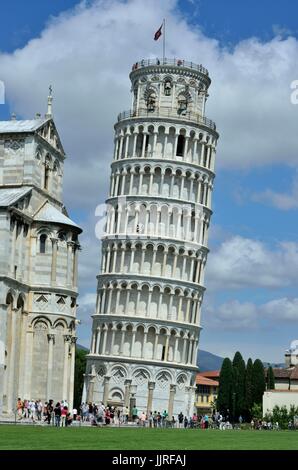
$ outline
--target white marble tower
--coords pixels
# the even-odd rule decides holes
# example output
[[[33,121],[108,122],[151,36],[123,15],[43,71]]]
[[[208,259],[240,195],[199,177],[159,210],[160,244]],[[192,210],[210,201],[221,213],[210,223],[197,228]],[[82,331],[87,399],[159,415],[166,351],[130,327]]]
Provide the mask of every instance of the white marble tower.
[[[193,410],[197,351],[199,342],[201,305],[204,291],[204,271],[208,250],[207,245],[214,174],[215,149],[218,137],[214,123],[205,117],[205,104],[210,83],[209,72],[200,65],[180,60],[142,60],[134,65],[130,74],[132,86],[132,110],[119,114],[115,129],[115,150],[112,164],[110,194],[108,199],[106,232],[102,240],[102,260],[101,273],[98,277],[98,293],[96,309],[93,319],[91,348],[87,363],[83,401],[89,401],[130,405],[135,402],[138,409],[150,412],[167,410],[170,416],[181,411],[188,416]]]

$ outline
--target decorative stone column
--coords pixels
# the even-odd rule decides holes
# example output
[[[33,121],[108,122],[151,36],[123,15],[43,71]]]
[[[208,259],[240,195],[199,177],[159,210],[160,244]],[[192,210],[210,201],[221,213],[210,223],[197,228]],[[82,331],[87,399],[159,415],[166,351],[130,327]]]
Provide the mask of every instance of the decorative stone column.
[[[17,226],[17,220],[13,219],[11,223],[13,226],[12,235],[11,254],[11,263],[10,261],[11,267],[11,277],[14,277],[15,267],[15,258],[16,244]]]
[[[70,373],[69,390],[69,394],[68,399],[69,407],[71,408],[73,407],[74,393],[74,379],[75,363],[75,359],[76,345],[77,337],[73,336],[71,338],[71,348],[70,367]]]
[[[71,287],[72,261],[73,246],[73,242],[72,241],[68,241],[67,244],[67,286],[70,287]]]
[[[47,335],[48,341],[48,356],[47,377],[47,400],[51,399],[52,397],[52,393],[53,373],[53,349],[55,341],[55,335],[53,334],[49,334]],[[66,395],[65,398],[67,398]]]
[[[80,249],[80,245],[76,244],[74,244],[73,249],[73,271],[72,282],[73,288],[77,288],[78,272],[78,256]]]
[[[88,388],[87,397],[87,403],[91,403],[93,402],[94,388],[94,383],[96,375],[95,371],[95,367],[96,366],[92,365],[91,372],[92,373],[88,374],[89,378]]]
[[[31,385],[32,373],[33,373],[32,369],[33,347],[34,329],[33,331],[32,325],[29,325],[27,330],[26,333],[26,340],[25,361],[25,368],[24,389],[24,397],[30,397],[32,396],[31,391]]]
[[[11,343],[10,356],[8,368],[7,381],[7,407],[9,412],[13,410],[16,404],[12,401],[18,398],[14,396],[15,382],[15,374],[16,352],[16,340],[17,336],[16,325],[16,317],[18,312],[18,308],[11,308],[11,315],[12,316],[11,323]]]
[[[106,406],[108,401],[109,395],[109,386],[110,376],[105,376],[104,379],[104,384],[103,401],[104,405]]]
[[[148,390],[147,407],[147,418],[150,414],[151,411],[152,413],[153,394],[155,387],[155,382],[148,382]]]
[[[132,381],[131,379],[126,379],[124,383],[125,387],[124,402],[124,406],[128,408],[129,408],[130,392],[130,388]]]
[[[168,411],[168,415],[169,419],[171,419],[173,415],[173,411],[174,399],[176,391],[176,385],[174,384],[170,384],[170,392],[169,396]]]
[[[51,274],[51,281],[52,285],[55,285],[56,283],[56,276],[57,258],[57,251],[58,239],[56,238],[51,238],[52,246],[52,255]]]
[[[62,400],[66,400],[68,396],[68,381],[69,371],[68,367],[69,357],[69,350],[71,339],[71,335],[64,335],[64,357],[63,378],[63,395]]]

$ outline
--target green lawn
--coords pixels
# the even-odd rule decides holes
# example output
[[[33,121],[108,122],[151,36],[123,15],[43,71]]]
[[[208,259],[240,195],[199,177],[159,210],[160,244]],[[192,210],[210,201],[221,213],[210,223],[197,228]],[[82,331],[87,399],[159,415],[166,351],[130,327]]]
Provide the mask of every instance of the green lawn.
[[[228,430],[224,431],[214,430],[171,429],[113,428],[93,428],[89,427],[73,428],[62,428],[14,425],[0,425],[0,449],[23,450],[27,449],[42,450],[48,449],[59,450],[69,450],[78,449],[95,450],[99,449],[114,450],[209,450],[217,449],[221,450],[225,449],[230,450],[298,450],[298,431],[246,431]]]

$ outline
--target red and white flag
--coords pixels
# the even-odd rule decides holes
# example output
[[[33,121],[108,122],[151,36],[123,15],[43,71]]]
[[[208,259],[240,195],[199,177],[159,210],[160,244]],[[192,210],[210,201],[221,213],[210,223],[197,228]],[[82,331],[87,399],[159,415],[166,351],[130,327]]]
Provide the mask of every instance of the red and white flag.
[[[158,40],[159,38],[162,34],[161,29],[162,31],[163,24],[162,24],[159,29],[155,32],[154,39],[154,40]]]

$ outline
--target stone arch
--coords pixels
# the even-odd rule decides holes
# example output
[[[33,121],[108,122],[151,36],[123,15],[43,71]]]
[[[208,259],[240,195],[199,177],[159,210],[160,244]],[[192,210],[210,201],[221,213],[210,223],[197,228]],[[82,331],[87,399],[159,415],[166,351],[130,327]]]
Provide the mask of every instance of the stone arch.
[[[50,319],[47,317],[43,315],[41,315],[34,318],[31,323],[32,328],[35,329],[37,324],[40,323],[45,323],[48,329],[50,329],[52,327],[52,323]]]
[[[12,289],[10,289],[7,291],[5,303],[7,305],[11,305],[11,308],[15,308],[14,307],[16,300],[16,292]]]
[[[124,332],[123,351],[123,356],[129,357],[131,354],[131,347],[133,330],[133,326],[130,322],[126,322],[124,326]]]
[[[109,394],[109,398],[108,400],[109,404],[113,404],[115,406],[119,406],[123,404],[124,399],[124,395],[123,391],[119,388],[118,387],[114,387],[110,389]]]
[[[148,84],[144,92],[144,98],[146,105],[147,109],[149,112],[153,112],[156,110],[156,106],[158,94],[157,88],[151,84]]]
[[[139,323],[139,324],[136,325],[135,330],[136,330],[135,337],[134,348],[132,354],[135,357],[141,358],[142,356],[144,345],[144,335],[145,327],[144,325]]]
[[[187,384],[188,378],[186,374],[184,373],[179,373],[177,377],[177,378],[176,382],[179,389],[183,389]]]
[[[17,300],[17,304],[16,305],[17,309],[20,309],[23,314],[26,304],[26,297],[24,293],[19,293]]]
[[[150,360],[154,359],[154,354],[155,338],[157,333],[157,329],[156,325],[152,324],[149,324],[147,328],[147,342],[145,346],[143,355],[144,359],[148,359]]]
[[[62,326],[64,330],[68,329],[68,325],[65,319],[63,318],[59,318],[56,320],[55,321],[53,325],[53,328],[56,329],[57,327]]]
[[[140,387],[141,387],[147,384],[151,379],[151,374],[149,370],[145,367],[140,367],[138,366],[133,370],[132,375],[132,380]]]
[[[167,370],[161,370],[156,373],[155,383],[156,381],[156,387],[160,389],[164,389],[169,388],[170,384],[173,383],[173,378],[171,373]]]
[[[110,372],[111,378],[114,383],[124,383],[124,380],[127,378],[128,374],[126,367],[125,368],[122,364],[120,365],[115,365],[111,368]]]

